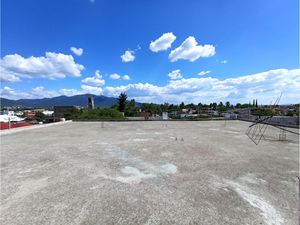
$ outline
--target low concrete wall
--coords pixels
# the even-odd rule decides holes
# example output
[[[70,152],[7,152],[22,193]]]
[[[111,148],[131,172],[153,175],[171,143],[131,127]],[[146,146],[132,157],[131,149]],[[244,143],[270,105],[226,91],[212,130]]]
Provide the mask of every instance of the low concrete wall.
[[[274,116],[269,120],[265,122],[267,122],[276,125],[289,127],[293,127],[298,128],[299,126],[299,117],[281,116]],[[254,122],[260,118],[258,116],[250,115],[249,117],[245,118],[238,118],[241,120]],[[267,117],[268,116],[261,116],[260,119],[263,119]]]
[[[47,127],[52,126],[60,125],[68,123],[71,123],[72,121],[73,120],[69,120],[67,121],[57,122],[46,124],[39,125],[39,124],[31,126],[25,127],[15,128],[3,130],[0,131],[0,136],[16,133],[20,132],[34,129]]]
[[[124,117],[130,121],[143,121],[146,119],[143,117]]]

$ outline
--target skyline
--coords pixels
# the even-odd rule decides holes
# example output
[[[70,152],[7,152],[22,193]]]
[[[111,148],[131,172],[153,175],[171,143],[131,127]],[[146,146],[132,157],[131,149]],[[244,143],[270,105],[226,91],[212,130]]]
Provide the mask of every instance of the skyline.
[[[1,7],[2,14],[1,57],[1,97],[12,99],[52,97],[62,95],[68,96],[87,93],[115,97],[125,91],[129,98],[134,98],[137,102],[170,103],[205,103],[225,101],[246,103],[257,98],[261,104],[269,104],[283,92],[281,104],[299,103],[300,80],[298,31],[299,23],[298,1],[240,1],[234,0],[226,3],[218,1],[192,1],[188,2],[176,1],[152,2],[129,1],[125,3],[121,1],[93,0],[37,1],[3,0]]]

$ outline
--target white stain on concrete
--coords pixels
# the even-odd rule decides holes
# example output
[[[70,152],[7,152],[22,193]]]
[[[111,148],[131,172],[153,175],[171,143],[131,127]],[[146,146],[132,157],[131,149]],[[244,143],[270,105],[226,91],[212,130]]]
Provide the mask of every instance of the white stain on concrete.
[[[177,172],[177,168],[174,164],[168,163],[166,164],[165,164],[161,166],[161,170],[164,171],[165,174],[175,174]]]
[[[213,175],[210,180],[211,187],[216,191],[221,190],[227,191],[232,190],[236,192],[241,198],[247,202],[253,207],[258,209],[260,214],[264,219],[266,224],[271,225],[281,225],[285,224],[284,220],[280,214],[275,207],[270,204],[267,200],[260,196],[255,193],[251,187],[256,186],[256,188],[262,185],[265,185],[266,181],[260,178],[256,178],[254,174],[248,174],[238,178],[237,181],[230,181]]]
[[[134,167],[129,166],[125,166],[127,167],[121,169],[121,172],[126,175],[129,175],[127,176],[119,176],[115,179],[123,183],[139,183],[143,180],[142,179],[152,178],[156,176],[155,175],[151,173],[145,172],[140,171],[139,169]]]
[[[284,224],[284,220],[274,207],[270,204],[263,198],[256,195],[246,186],[244,186],[235,182],[228,182],[229,186],[234,190],[246,201],[252,206],[260,210],[260,214],[264,217],[266,224],[271,225],[279,225]]]
[[[123,174],[116,177],[107,176],[102,173],[101,177],[118,181],[124,183],[139,183],[143,180],[152,178],[156,178],[173,174],[177,173],[177,166],[171,163],[165,162],[151,162],[145,161],[130,154],[126,151],[116,146],[109,144],[105,144],[104,149],[112,156],[117,158],[127,165],[119,171]]]
[[[137,142],[145,142],[150,140],[152,139],[145,139],[139,138],[135,138],[133,139],[132,140],[132,141]]]
[[[244,183],[257,184],[261,184],[268,183],[263,179],[255,177],[253,174],[249,174],[246,176],[244,176],[238,179]]]

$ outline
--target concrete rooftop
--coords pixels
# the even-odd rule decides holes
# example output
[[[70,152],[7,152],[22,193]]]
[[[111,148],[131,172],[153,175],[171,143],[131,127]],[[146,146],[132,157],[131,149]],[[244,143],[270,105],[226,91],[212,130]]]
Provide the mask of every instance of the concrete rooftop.
[[[105,122],[103,129],[100,122],[76,122],[22,131],[1,136],[1,224],[11,225],[74,224],[82,225],[123,224],[203,224],[207,225],[214,224],[298,224],[298,199],[299,137],[288,133],[286,142],[278,141],[278,130],[271,127],[267,130],[266,139],[257,146],[244,134],[249,123],[238,121],[172,122]]]

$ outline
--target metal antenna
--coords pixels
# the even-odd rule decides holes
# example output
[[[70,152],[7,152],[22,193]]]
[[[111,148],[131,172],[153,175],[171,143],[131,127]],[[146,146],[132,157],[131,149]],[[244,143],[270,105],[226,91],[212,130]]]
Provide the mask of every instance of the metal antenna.
[[[262,138],[263,138],[268,126],[270,125],[279,129],[280,129],[279,140],[286,140],[286,132],[287,132],[299,135],[300,134],[281,127],[282,126],[273,124],[270,122],[273,116],[273,115],[262,118],[260,118],[256,119],[254,123],[247,128],[246,134],[250,139],[252,141],[257,145],[258,145]],[[276,107],[276,105],[278,105],[280,100],[282,96],[282,91],[281,93],[277,98],[274,103],[270,108],[271,109]]]

